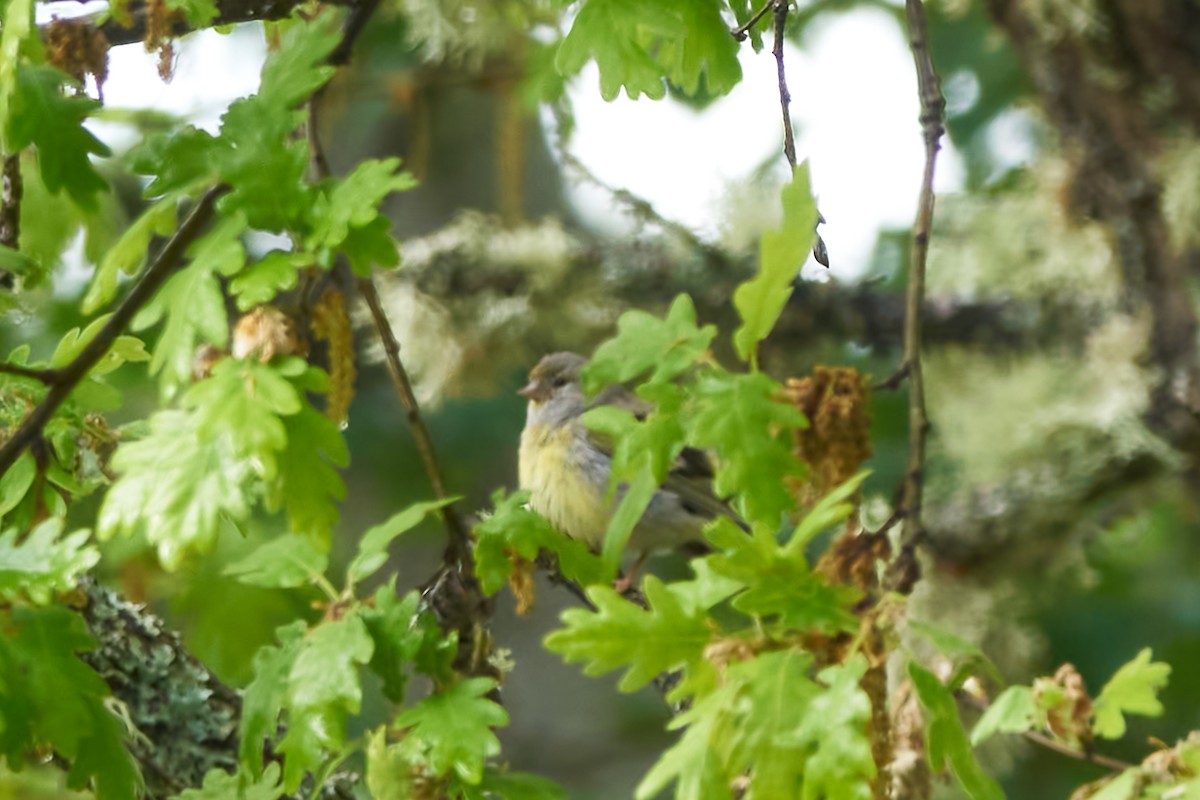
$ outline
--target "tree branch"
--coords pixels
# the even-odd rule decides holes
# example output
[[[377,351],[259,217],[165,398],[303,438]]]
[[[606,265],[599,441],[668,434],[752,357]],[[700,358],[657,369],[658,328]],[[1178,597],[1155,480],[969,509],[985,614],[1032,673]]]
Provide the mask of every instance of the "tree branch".
[[[774,43],[772,52],[776,61],[778,85],[784,131],[784,152],[790,167],[794,170],[797,164],[793,128],[790,116],[790,93],[787,85],[784,61],[784,37],[789,8],[789,0],[774,0],[773,8],[774,30]]]
[[[200,199],[189,215],[100,331],[69,364],[53,373],[53,381],[47,394],[0,450],[0,475],[4,474],[13,464],[21,453],[39,437],[44,427],[78,384],[108,351],[116,339],[123,333],[134,316],[162,285],[180,267],[185,250],[197,237],[212,217],[216,200],[229,190],[229,186],[219,185],[208,190]]]
[[[925,271],[934,210],[934,172],[943,129],[944,100],[929,51],[927,25],[921,0],[906,0],[906,19],[917,76],[921,111],[920,118],[925,144],[925,164],[910,252],[904,332],[904,362],[909,386],[908,439],[908,457],[901,495],[904,525],[894,587],[901,592],[909,591],[918,574],[913,550],[924,534],[922,519],[922,501],[926,445],[929,423],[926,412],[921,354],[922,344],[922,316],[925,300]]]

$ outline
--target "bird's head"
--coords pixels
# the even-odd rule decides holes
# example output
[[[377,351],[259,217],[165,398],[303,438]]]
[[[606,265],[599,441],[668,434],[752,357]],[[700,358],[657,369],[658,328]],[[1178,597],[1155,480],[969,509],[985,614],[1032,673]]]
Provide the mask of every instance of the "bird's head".
[[[556,352],[543,357],[530,372],[529,382],[517,392],[529,401],[530,412],[549,417],[565,418],[583,412],[585,401],[580,380],[580,370],[586,362],[585,357],[569,352]]]

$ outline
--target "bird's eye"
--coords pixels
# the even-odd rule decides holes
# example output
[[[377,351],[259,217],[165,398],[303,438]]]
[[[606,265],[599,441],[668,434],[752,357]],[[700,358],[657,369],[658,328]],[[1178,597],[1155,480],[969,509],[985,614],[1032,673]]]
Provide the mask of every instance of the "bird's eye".
[[[556,377],[552,383],[554,388],[560,388],[567,385],[569,383],[569,379],[564,376]]]

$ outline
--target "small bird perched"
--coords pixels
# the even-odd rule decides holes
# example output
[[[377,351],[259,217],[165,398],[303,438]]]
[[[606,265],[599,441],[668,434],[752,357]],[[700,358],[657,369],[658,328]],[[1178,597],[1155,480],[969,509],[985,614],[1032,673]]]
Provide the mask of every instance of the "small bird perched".
[[[574,352],[558,352],[543,357],[530,373],[530,382],[517,393],[529,400],[525,427],[521,437],[519,456],[519,480],[521,488],[530,490],[530,506],[564,534],[587,544],[594,552],[600,550],[609,521],[623,494],[622,487],[611,500],[608,495],[611,472],[611,442],[586,428],[580,416],[593,405],[616,404],[643,418],[653,407],[618,385],[607,388],[589,403],[582,390],[579,372],[587,360]],[[689,448],[683,452],[632,532],[627,548],[639,554],[639,563],[651,551],[704,543],[701,532],[705,524],[717,516],[727,516],[745,527],[730,508],[711,493],[712,469],[704,453]]]

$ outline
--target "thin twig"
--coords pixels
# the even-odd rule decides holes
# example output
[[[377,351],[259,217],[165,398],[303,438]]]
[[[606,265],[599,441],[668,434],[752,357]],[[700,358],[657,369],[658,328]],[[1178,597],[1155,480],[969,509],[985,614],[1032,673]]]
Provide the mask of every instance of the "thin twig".
[[[1117,771],[1122,771],[1134,767],[1134,764],[1089,750],[1074,748],[1038,731],[1030,730],[1022,734],[1028,741],[1044,748],[1068,757]],[[982,712],[989,708],[989,704],[982,698],[972,693],[960,690],[955,693],[956,698]]]
[[[789,11],[789,0],[774,0],[773,6],[774,28],[774,45],[772,50],[777,66],[777,75],[784,131],[784,153],[793,172],[797,165],[793,128],[790,116],[790,93],[787,86],[784,59],[784,38],[786,23]]]
[[[406,413],[422,461],[436,498],[441,499],[448,497],[441,474],[432,440],[425,425],[407,372],[400,357],[399,346],[382,305],[374,282],[368,278],[360,278],[357,285],[360,293],[368,305],[377,334],[383,346],[389,372]],[[453,505],[446,505],[441,511],[450,539],[450,554],[453,560],[467,567],[473,567],[467,529]]]
[[[922,518],[922,500],[926,445],[929,423],[926,411],[921,354],[922,312],[924,305],[926,263],[934,209],[933,183],[936,160],[943,131],[943,115],[945,103],[929,52],[927,24],[921,0],[906,0],[906,16],[911,48],[917,73],[921,113],[920,118],[925,145],[925,164],[910,252],[904,332],[904,362],[909,384],[908,422],[909,426],[908,456],[901,502],[904,518],[902,553],[911,562],[914,549],[924,534]]]
[[[116,339],[123,333],[134,316],[180,266],[186,249],[197,237],[212,217],[216,201],[230,189],[222,184],[209,189],[200,199],[187,218],[164,247],[105,325],[71,362],[56,372],[55,379],[45,397],[0,450],[0,475],[4,474],[13,464],[24,449],[32,444],[40,435],[43,428],[77,385],[108,351]]]
[[[1046,735],[1035,731],[1026,731],[1023,735],[1028,741],[1052,751],[1071,758],[1100,766],[1117,771],[1122,771],[1132,768],[1134,764],[1115,758],[1094,752],[1090,752],[1074,748],[1061,743]]]
[[[775,0],[767,0],[761,8],[744,24],[730,31],[731,35],[738,41],[744,41],[747,37],[748,33],[772,8],[775,4]]]
[[[51,385],[60,380],[60,371],[53,369],[36,369],[10,363],[0,362],[0,373],[14,375],[35,380],[47,385]]]

